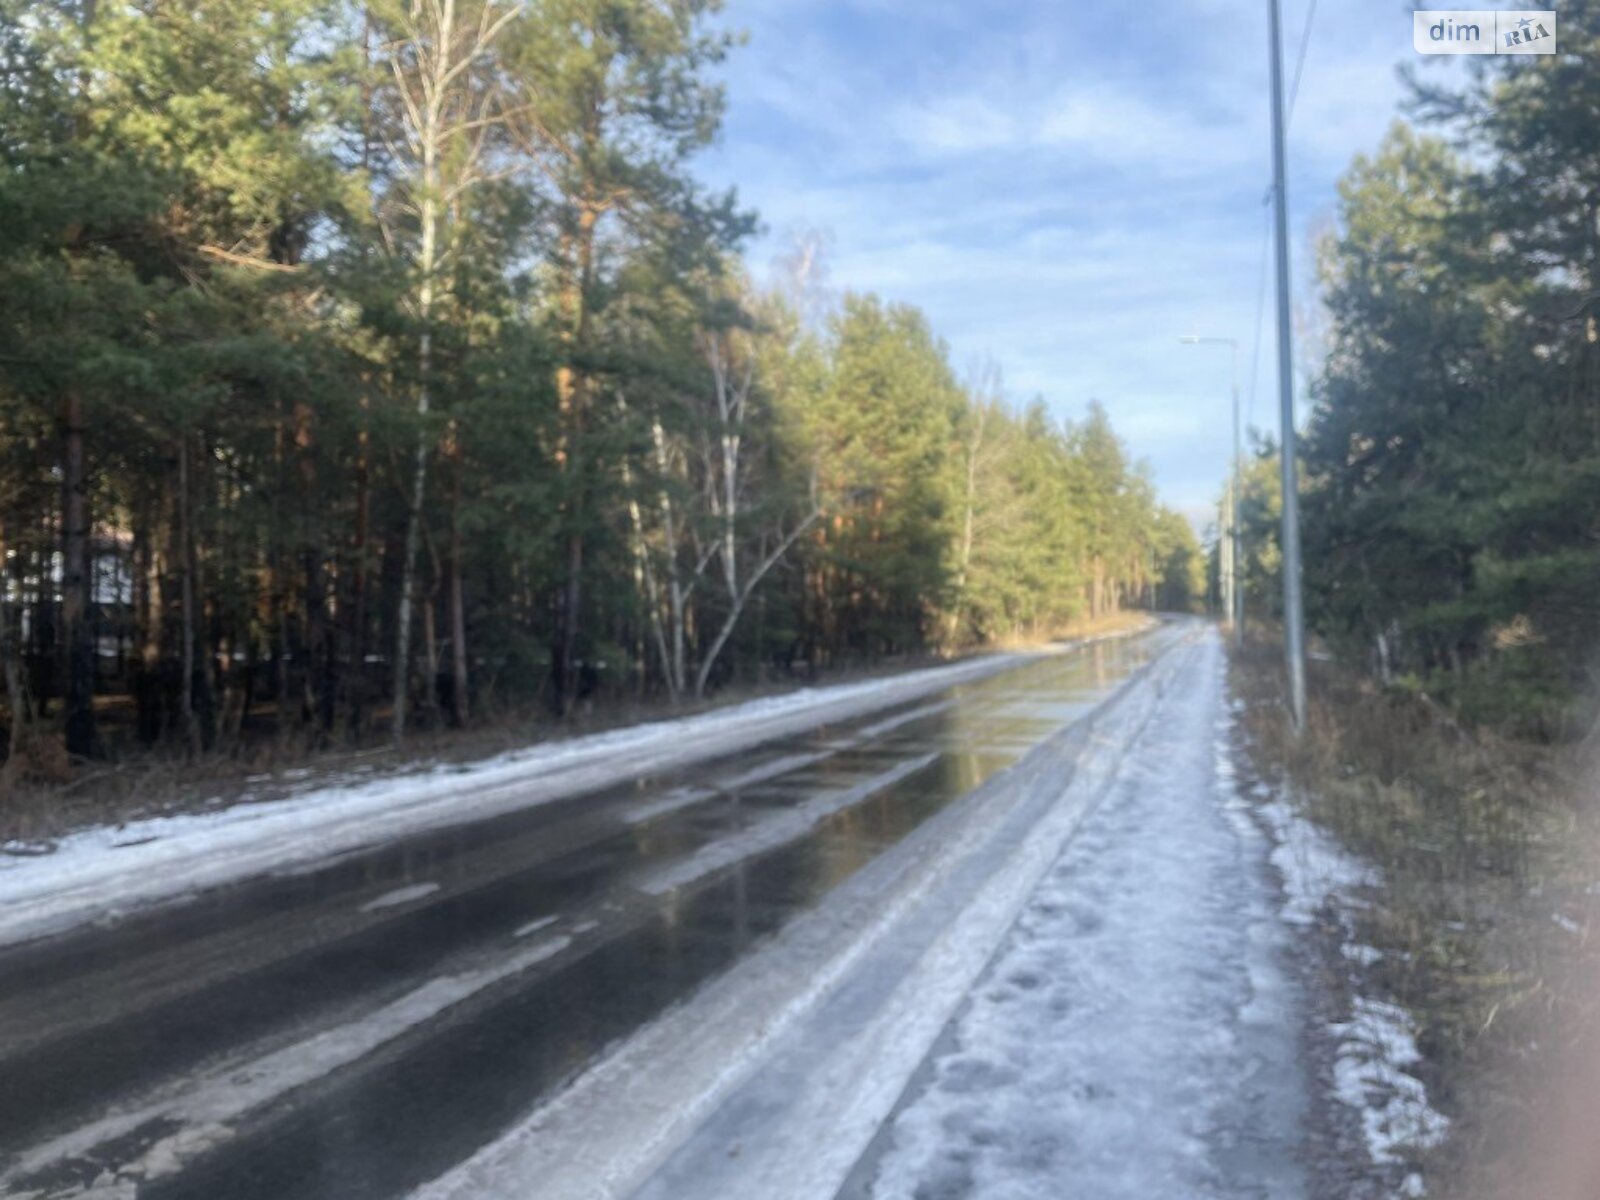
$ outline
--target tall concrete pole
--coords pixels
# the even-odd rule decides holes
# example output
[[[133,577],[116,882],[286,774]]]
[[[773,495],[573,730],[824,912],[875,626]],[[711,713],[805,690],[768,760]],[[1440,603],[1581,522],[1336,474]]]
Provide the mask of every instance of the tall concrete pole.
[[[1226,485],[1220,518],[1223,526],[1219,549],[1219,579],[1222,592],[1222,608],[1225,621],[1233,621],[1237,583],[1237,570],[1235,557],[1238,543],[1235,524],[1237,508],[1233,477],[1229,475]]]
[[[1240,507],[1243,490],[1240,409],[1240,394],[1238,376],[1238,342],[1233,340],[1230,344],[1232,363],[1232,402],[1233,452],[1231,501],[1233,592],[1233,609],[1230,615],[1233,625],[1235,646],[1242,646],[1244,626],[1244,593],[1242,539],[1240,520]]]
[[[1297,440],[1295,427],[1286,179],[1285,119],[1279,0],[1268,0],[1272,118],[1272,144],[1276,247],[1277,334],[1280,402],[1280,443],[1282,490],[1282,532],[1285,641],[1292,713],[1296,732],[1304,732],[1306,713],[1305,648],[1302,584],[1302,566],[1298,502]]]

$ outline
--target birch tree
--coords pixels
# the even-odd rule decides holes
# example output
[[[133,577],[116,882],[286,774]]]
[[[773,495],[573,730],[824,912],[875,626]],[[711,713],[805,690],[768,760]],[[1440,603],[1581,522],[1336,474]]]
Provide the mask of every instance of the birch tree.
[[[520,4],[497,0],[409,0],[385,8],[384,15],[396,35],[387,50],[388,99],[396,131],[387,138],[393,185],[379,207],[389,248],[410,260],[411,278],[406,304],[417,327],[415,352],[417,439],[412,460],[397,617],[391,727],[393,739],[402,740],[406,728],[413,614],[417,591],[417,561],[424,523],[432,429],[435,324],[441,304],[448,300],[450,271],[459,248],[459,216],[470,192],[513,168],[495,156],[513,106],[506,75],[496,57],[497,42],[522,11]],[[451,589],[453,700],[456,720],[465,720],[468,691],[465,627],[458,586]],[[437,664],[429,662],[427,686],[431,689]]]
[[[758,515],[750,536],[740,536],[754,502],[745,452],[756,359],[747,343],[749,335],[732,330],[707,331],[700,337],[700,352],[710,373],[713,417],[705,487],[711,517],[715,523],[714,547],[726,606],[723,618],[702,657],[693,685],[696,697],[703,695],[713,668],[742,617],[756,587],[822,515],[814,471],[810,475],[808,495],[799,510],[791,514],[767,500],[767,513]]]
[[[554,283],[552,322],[559,351],[555,374],[559,420],[554,458],[562,483],[558,533],[564,577],[554,593],[556,622],[551,650],[555,708],[566,713],[578,693],[587,545],[594,522],[588,490],[594,473],[584,460],[595,393],[598,353],[594,341],[604,252],[608,241],[623,247],[651,242],[663,226],[703,221],[702,207],[686,171],[689,157],[713,139],[723,114],[722,90],[705,76],[725,55],[733,39],[707,22],[721,8],[718,0],[534,0],[519,47],[519,72],[532,101],[519,128],[525,149],[541,168],[555,226],[549,256]],[[750,223],[727,220],[729,245]]]

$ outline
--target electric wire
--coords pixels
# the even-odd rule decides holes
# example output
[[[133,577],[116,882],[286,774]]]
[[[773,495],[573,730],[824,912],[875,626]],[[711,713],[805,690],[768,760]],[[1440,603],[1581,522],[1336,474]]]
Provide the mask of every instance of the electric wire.
[[[1273,188],[1269,184],[1262,201],[1263,220],[1262,245],[1251,367],[1251,378],[1247,406],[1246,429],[1252,427],[1259,372],[1268,264],[1272,235],[1270,206],[1273,199]],[[1291,86],[1285,124],[1291,126],[1307,60],[1318,0],[1309,0],[1306,16],[1298,48],[1296,64]]]
[[[1289,97],[1286,121],[1291,125],[1300,87],[1312,33],[1317,4],[1317,0],[1310,0],[1299,46],[1296,66]]]

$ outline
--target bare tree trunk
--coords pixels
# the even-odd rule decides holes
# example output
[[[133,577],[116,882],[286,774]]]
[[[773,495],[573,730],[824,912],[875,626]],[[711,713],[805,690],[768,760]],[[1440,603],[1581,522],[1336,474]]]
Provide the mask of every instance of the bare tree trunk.
[[[555,708],[558,715],[564,716],[570,713],[576,701],[578,690],[578,646],[580,631],[580,609],[582,601],[582,574],[584,559],[584,537],[575,530],[568,533],[565,549],[566,554],[565,571],[557,612],[557,630],[554,659]]]
[[[302,490],[301,537],[304,580],[302,595],[302,626],[306,668],[304,680],[304,707],[318,734],[328,734],[334,722],[339,657],[328,611],[328,566],[310,509],[318,502],[317,471],[313,452],[317,436],[310,407],[297,403],[295,411],[295,444]]]
[[[636,577],[643,585],[648,607],[649,626],[659,654],[663,675],[667,680],[671,694],[675,700],[678,694],[677,682],[672,677],[672,665],[661,617],[659,589],[653,565],[650,560],[641,507],[634,491],[631,465],[627,457],[622,458],[622,478],[627,497]],[[619,395],[618,406],[626,414],[627,408],[625,399]]]
[[[570,263],[561,289],[560,304],[564,319],[566,360],[556,373],[557,395],[561,434],[556,457],[558,469],[566,479],[566,575],[558,609],[553,661],[557,712],[566,716],[577,697],[577,661],[581,624],[582,578],[585,550],[582,526],[586,515],[586,497],[581,465],[576,461],[585,424],[588,395],[588,374],[577,364],[585,350],[590,317],[588,299],[591,288],[596,231],[603,207],[587,195],[578,201],[577,230],[569,238],[563,261]]]
[[[62,606],[65,680],[64,736],[68,755],[84,757],[94,754],[96,735],[93,701],[95,674],[95,652],[93,618],[92,541],[87,502],[88,485],[85,462],[85,417],[82,396],[70,390],[63,401],[62,549],[63,553]]]
[[[150,521],[145,568],[145,611],[142,616],[141,659],[142,682],[141,689],[141,735],[150,744],[157,742],[171,725],[171,696],[166,677],[166,657],[170,650],[170,577],[173,543],[173,508],[169,490],[164,488]]]
[[[436,615],[438,589],[436,585],[426,597],[422,606],[423,627],[424,691],[426,698],[423,708],[437,718],[438,653]]]
[[[343,651],[348,657],[342,680],[343,701],[341,721],[346,739],[359,738],[365,731],[365,710],[368,699],[368,582],[370,526],[370,422],[371,400],[368,376],[364,372],[359,400],[360,415],[355,466],[355,515],[351,540],[349,604],[338,613],[346,624]],[[375,80],[372,74],[374,22],[371,3],[362,3],[361,47],[362,59],[360,109],[360,162],[363,173],[370,171],[374,142],[373,129]]]
[[[722,557],[722,576],[729,606],[721,626],[702,655],[695,681],[695,695],[703,695],[712,670],[740,620],[757,585],[808,528],[822,517],[812,478],[812,511],[789,532],[773,531],[774,548],[741,579],[738,531],[745,474],[741,459],[750,392],[754,376],[754,362],[748,355],[736,378],[736,349],[730,334],[710,334],[703,340],[702,351],[712,375],[720,454],[720,480],[712,479],[709,489],[713,514],[720,517],[720,538],[716,552]],[[768,535],[764,530],[759,541],[764,549]]]
[[[419,422],[404,546],[393,687],[391,734],[395,743],[403,740],[406,724],[409,680],[412,609],[415,602],[417,560],[428,474],[428,435],[426,424],[430,409],[430,381],[432,334],[429,325],[432,316],[438,249],[438,116],[436,99],[425,120],[422,142],[422,173],[420,205],[421,243],[418,265],[421,279],[418,294],[418,313],[421,329],[418,346],[418,387],[416,413]],[[431,675],[426,684],[430,694],[434,685]]]
[[[95,667],[94,633],[91,622],[93,597],[91,528],[88,512],[84,438],[86,421],[83,396],[73,388],[63,396],[60,415],[62,443],[62,625],[61,636],[64,707],[64,747],[69,756],[90,756],[95,750],[96,733],[93,706]],[[86,42],[93,38],[98,0],[86,0],[79,11],[80,27]],[[86,68],[79,73],[77,87],[86,113],[92,79]],[[81,115],[78,131],[85,132]]]
[[[449,604],[452,650],[452,675],[451,720],[458,727],[467,723],[469,712],[468,688],[469,684],[461,569],[461,538],[455,535],[450,560]]]
[[[0,770],[0,800],[7,795],[24,769],[30,752],[32,715],[19,662],[20,647],[14,640],[9,592],[10,587],[4,530],[0,528],[0,671],[3,675],[9,719],[9,730],[6,759]]]
[[[292,655],[289,632],[289,598],[279,550],[275,552],[273,609],[275,614],[274,685],[277,738],[281,741],[287,737],[293,724],[289,667]]]
[[[326,568],[321,552],[314,546],[307,546],[305,553],[306,584],[304,593],[307,666],[307,704],[319,734],[327,734],[333,727],[338,672],[335,639],[329,627]]]
[[[188,439],[186,434],[180,441],[178,452],[178,525],[179,553],[182,559],[181,582],[181,712],[185,738],[191,755],[198,755],[201,748],[200,734],[195,705],[195,589],[194,578],[195,558],[191,524],[191,507]]]
[[[762,579],[790,548],[794,543],[822,514],[815,508],[810,515],[779,542],[776,548],[757,566],[733,600],[729,612],[702,661],[696,678],[695,693],[697,697],[703,695],[708,678],[717,658],[736,627],[751,594]]]
[[[692,593],[693,583],[685,587],[678,558],[678,531],[674,507],[666,490],[662,488],[658,494],[658,506],[661,512],[666,548],[668,603],[672,637],[671,660],[669,664],[669,687],[675,699],[685,690],[687,683],[686,648],[687,603]],[[658,418],[651,422],[659,478],[666,479],[669,471],[669,461],[664,430]]]
[[[402,563],[401,593],[397,618],[397,640],[394,669],[391,735],[395,742],[403,740],[406,727],[412,614],[416,587],[416,563],[420,539],[420,522],[426,491],[428,456],[426,429],[419,431],[415,456]],[[424,420],[429,412],[429,397],[426,380],[431,347],[430,336],[425,330],[421,337],[420,366],[423,382],[419,390],[416,412]],[[431,293],[431,284],[425,284],[425,291]]]
[[[958,630],[967,595],[967,587],[974,542],[978,466],[988,417],[988,406],[980,395],[976,406],[976,425],[967,448],[965,471],[965,487],[962,530],[955,584],[955,600],[947,624],[947,637],[953,641]]]
[[[0,597],[0,667],[3,671],[9,717],[9,728],[6,758],[0,769],[0,800],[8,794],[23,770],[28,757],[31,738],[29,727],[31,722],[25,692],[12,643],[11,626],[8,604]]]
[[[444,248],[441,244],[445,215],[468,189],[487,178],[481,162],[487,131],[504,117],[497,82],[472,78],[472,67],[486,59],[496,38],[522,10],[520,5],[499,6],[496,0],[486,0],[478,6],[477,21],[459,21],[456,0],[409,5],[402,23],[415,54],[392,56],[391,63],[408,146],[417,159],[417,178],[410,189],[418,230],[416,315],[419,323],[417,413],[419,424],[401,569],[401,593],[397,618],[391,732],[396,743],[403,739],[406,726],[412,617],[416,599],[416,576],[428,474],[428,432],[433,344],[432,331]]]
[[[367,696],[367,676],[370,516],[370,396],[364,391],[360,403],[362,412],[356,463],[356,498],[351,554],[348,649],[349,662],[345,721],[347,736],[359,736],[364,725]]]
[[[469,715],[469,685],[462,575],[463,540],[460,528],[461,479],[462,466],[459,433],[452,422],[449,443],[452,468],[450,544],[448,562],[448,596],[452,672],[451,721],[458,726],[465,725]]]

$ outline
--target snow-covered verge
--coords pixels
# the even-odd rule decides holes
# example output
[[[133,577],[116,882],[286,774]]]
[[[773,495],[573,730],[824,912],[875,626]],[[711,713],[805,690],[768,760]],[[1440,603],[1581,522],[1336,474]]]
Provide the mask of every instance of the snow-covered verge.
[[[37,938],[273,870],[303,866],[391,839],[544,804],[631,778],[643,770],[667,770],[836,720],[850,719],[1015,667],[1038,654],[1001,654],[881,679],[805,690],[670,720],[544,744],[464,765],[451,763],[407,775],[311,789],[290,798],[89,828],[63,838],[46,854],[0,853],[0,944]],[[1050,653],[1076,649],[1100,637],[1052,646]]]
[[[1337,939],[1336,954],[1345,964],[1346,997],[1331,998],[1345,1010],[1344,1018],[1327,1022],[1333,1055],[1328,1086],[1332,1098],[1355,1116],[1372,1169],[1371,1176],[1392,1195],[1415,1197],[1427,1195],[1426,1181],[1415,1165],[1418,1155],[1443,1143],[1450,1122],[1431,1105],[1425,1084],[1410,1071],[1422,1061],[1416,1045],[1414,1018],[1405,1008],[1370,993],[1365,969],[1381,959],[1381,952],[1360,940],[1358,915],[1366,905],[1365,893],[1384,885],[1380,872],[1342,847],[1331,834],[1308,818],[1286,784],[1251,783],[1256,812],[1276,844],[1271,858],[1281,877],[1284,894],[1283,917],[1312,936]]]
[[[416,1200],[484,1200],[526,1196],[534,1186],[542,1200],[615,1200],[664,1196],[818,1200],[833,1196],[1060,847],[1102,795],[1133,739],[1153,716],[1163,690],[1187,657],[1182,646],[1162,654],[1089,715],[921,826],[835,889],[824,901],[683,1005],[636,1033],[478,1154],[416,1193]]]
[[[1284,970],[1284,925],[1275,911],[1266,837],[1238,809],[1227,759],[1213,753],[1222,699],[1222,650],[1213,633],[1125,757],[1108,795],[1053,865],[883,1133],[875,1161],[863,1164],[844,1200],[982,1196],[1016,1200],[1256,1197],[1303,1200],[1305,1172],[1298,1153],[1306,1104],[1299,1052],[1300,1008]]]

